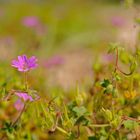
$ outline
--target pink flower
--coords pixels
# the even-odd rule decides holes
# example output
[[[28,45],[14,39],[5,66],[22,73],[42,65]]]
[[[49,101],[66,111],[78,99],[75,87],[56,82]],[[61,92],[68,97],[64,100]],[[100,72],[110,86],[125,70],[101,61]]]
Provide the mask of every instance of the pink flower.
[[[111,20],[112,24],[113,25],[117,27],[122,27],[125,23],[125,19],[123,17],[119,16],[114,16],[114,18],[113,16]]]
[[[16,92],[15,95],[16,95],[21,99],[24,101],[33,101],[33,100],[32,96],[28,95],[27,93],[21,92]]]
[[[23,56],[18,56],[18,60],[13,60],[12,62],[12,66],[18,69],[18,71],[25,72],[30,71],[28,70],[33,69],[37,67],[38,66],[37,62],[37,58],[34,56],[33,56],[29,58],[28,59],[26,55],[21,55]]]
[[[26,16],[28,17],[24,17],[22,21],[22,24],[27,27],[33,27],[38,26],[40,22],[39,21],[37,17],[33,16]]]
[[[20,100],[22,99],[18,99],[15,103],[14,106],[18,112],[19,111],[22,110],[24,106],[24,103]]]

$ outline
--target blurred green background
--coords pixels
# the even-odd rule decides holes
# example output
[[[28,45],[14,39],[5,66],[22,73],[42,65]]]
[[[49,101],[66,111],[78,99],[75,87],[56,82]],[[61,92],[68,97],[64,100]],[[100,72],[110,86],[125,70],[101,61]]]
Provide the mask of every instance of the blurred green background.
[[[32,1],[10,1],[1,0],[0,3],[0,60],[2,64],[8,64],[10,69],[10,61],[18,55],[25,54],[29,56],[34,55],[38,57],[39,61],[39,71],[44,74],[43,78],[48,80],[47,83],[49,85],[57,85],[66,88],[66,89],[75,86],[76,83],[83,83],[92,79],[93,74],[92,70],[93,64],[98,61],[104,63],[109,60],[105,60],[104,56],[107,52],[108,43],[113,42],[119,42],[123,43],[126,47],[132,49],[135,42],[135,38],[138,31],[134,26],[135,25],[134,20],[135,16],[137,16],[137,9],[133,8],[127,8],[122,0],[97,0],[99,1],[91,0],[46,0],[38,1],[40,0]],[[130,3],[132,2],[128,0]]]

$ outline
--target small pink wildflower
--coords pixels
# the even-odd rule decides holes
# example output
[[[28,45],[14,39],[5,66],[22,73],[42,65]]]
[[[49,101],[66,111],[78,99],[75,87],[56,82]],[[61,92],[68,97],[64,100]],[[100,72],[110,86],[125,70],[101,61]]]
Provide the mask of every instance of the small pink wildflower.
[[[22,99],[18,99],[14,104],[15,109],[18,111],[22,110],[24,106],[24,103],[20,100]]]
[[[123,17],[119,16],[116,16],[112,17],[111,21],[113,26],[120,27],[122,27],[125,23],[125,19]]]
[[[44,35],[45,32],[46,34],[47,29],[42,23],[37,16],[25,16],[27,17],[23,17],[22,22],[21,20],[23,26],[24,25],[26,27],[33,29],[37,35]]]
[[[15,95],[16,95],[21,99],[24,101],[33,101],[33,100],[32,96],[28,95],[27,93],[21,92],[16,92]]]
[[[24,17],[22,21],[22,24],[27,27],[34,27],[39,25],[39,19],[37,17],[33,16],[26,16],[28,17]]]
[[[28,70],[33,69],[37,67],[38,66],[37,62],[37,58],[34,56],[33,56],[29,58],[28,59],[26,55],[21,55],[23,56],[18,56],[18,60],[13,60],[12,62],[12,66],[18,69],[18,71],[25,72],[30,71]]]

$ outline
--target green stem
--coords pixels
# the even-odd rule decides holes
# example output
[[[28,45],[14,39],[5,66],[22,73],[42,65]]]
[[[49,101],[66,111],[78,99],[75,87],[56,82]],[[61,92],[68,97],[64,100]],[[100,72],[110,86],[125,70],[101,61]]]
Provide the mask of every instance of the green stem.
[[[24,80],[25,90],[29,89],[28,88],[27,77],[27,72],[25,72],[24,75]]]
[[[65,130],[58,126],[56,126],[56,129],[64,134],[68,135],[69,137],[69,133]]]
[[[110,124],[91,124],[90,127],[106,127],[110,126]]]

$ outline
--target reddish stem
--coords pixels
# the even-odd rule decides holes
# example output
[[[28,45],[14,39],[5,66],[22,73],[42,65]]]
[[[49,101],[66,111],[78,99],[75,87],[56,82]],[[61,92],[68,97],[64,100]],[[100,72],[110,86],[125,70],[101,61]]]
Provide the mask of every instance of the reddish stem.
[[[126,76],[128,76],[132,75],[133,72],[131,71],[130,73],[126,73],[121,70],[118,65],[118,55],[119,57],[118,52],[118,48],[116,48],[116,60],[114,73],[115,72],[118,70],[118,71]]]

